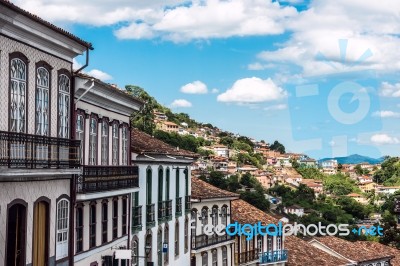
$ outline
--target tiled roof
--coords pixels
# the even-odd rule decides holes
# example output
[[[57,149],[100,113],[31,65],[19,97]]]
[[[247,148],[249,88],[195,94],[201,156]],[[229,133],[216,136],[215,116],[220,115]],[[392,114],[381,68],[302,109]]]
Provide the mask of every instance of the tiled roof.
[[[389,257],[394,255],[393,250],[392,252],[388,246],[387,248],[380,246],[379,249],[375,249],[378,245],[371,242],[367,242],[361,241],[352,242],[339,238],[331,236],[322,237],[316,238],[316,240],[338,253],[343,256],[351,260],[359,262],[368,261],[376,259]],[[398,264],[392,264],[395,265],[400,265]]]
[[[96,78],[86,74],[80,72],[75,75],[77,76],[84,79],[88,79],[90,80],[92,79],[103,86],[110,90],[120,94],[126,97],[128,97],[142,104],[144,104],[144,101],[141,99],[131,95],[126,91],[124,90],[122,90],[114,86],[104,82]]]
[[[277,224],[280,221],[271,215],[264,212],[243,200],[239,199],[231,201],[231,219],[239,223],[244,224],[248,223],[251,224],[255,224],[261,221],[263,225],[273,223]]]
[[[6,6],[14,11],[32,19],[33,20],[57,32],[69,38],[86,47],[93,50],[92,44],[83,40],[76,36],[68,32],[61,28],[54,25],[49,22],[44,20],[36,15],[29,12],[15,5],[9,1],[5,0],[0,0],[0,4]]]
[[[287,236],[284,241],[284,246],[288,251],[288,261],[285,266],[302,266],[306,265],[315,266],[342,266],[347,264],[346,260],[333,256],[313,246],[307,242],[295,236]]]
[[[191,198],[194,199],[203,199],[222,198],[239,197],[239,194],[220,189],[198,178],[192,176],[191,181]]]
[[[131,135],[131,151],[139,153],[153,154],[172,155],[181,156],[185,156],[197,158],[198,154],[185,150],[174,147],[135,128],[132,128]]]

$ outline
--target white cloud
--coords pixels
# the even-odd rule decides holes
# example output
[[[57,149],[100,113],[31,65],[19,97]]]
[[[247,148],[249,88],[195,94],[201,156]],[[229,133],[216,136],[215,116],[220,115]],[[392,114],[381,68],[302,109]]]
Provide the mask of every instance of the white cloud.
[[[130,0],[99,1],[91,0],[84,1],[72,0],[59,0],[51,2],[47,0],[32,0],[28,1],[14,0],[15,4],[41,17],[54,23],[71,24],[77,23],[98,26],[116,26],[115,35],[121,39],[146,39],[159,37],[176,42],[184,42],[192,40],[200,40],[212,38],[224,38],[236,36],[254,36],[274,34],[282,34],[285,30],[284,23],[289,18],[297,15],[297,11],[294,7],[286,6],[281,6],[278,2],[270,0],[193,0],[189,1],[183,0]]]
[[[94,77],[95,78],[96,78],[103,81],[109,80],[113,79],[112,76],[100,70],[96,69],[93,69],[89,71],[88,70],[87,74]]]
[[[262,64],[258,62],[254,62],[256,63],[252,63],[247,66],[248,70],[262,70],[271,68],[275,67],[275,64]]]
[[[215,94],[219,92],[220,91],[216,88],[213,88],[211,91],[211,93]]]
[[[386,110],[381,110],[383,111],[378,111],[373,113],[372,115],[373,117],[388,118],[398,118],[400,117],[400,113]]]
[[[336,145],[335,140],[334,142],[333,140],[328,143],[328,144],[330,147],[334,147]]]
[[[264,110],[268,111],[273,110],[283,110],[287,109],[287,105],[285,104],[279,104],[270,106],[264,108]]]
[[[184,93],[191,94],[206,94],[208,91],[207,87],[203,82],[199,81],[195,81],[191,83],[189,83],[181,87],[180,91]]]
[[[184,99],[177,99],[173,101],[170,106],[172,108],[177,108],[182,107],[186,108],[188,107],[192,107],[192,103]]]
[[[372,136],[371,135],[370,141],[371,139],[371,142],[377,145],[394,144],[399,144],[400,142],[398,138],[397,137],[393,137],[386,134],[376,134]]]
[[[279,100],[287,97],[287,92],[280,87],[279,87],[269,78],[265,80],[255,77],[250,78],[246,78],[238,80],[234,83],[232,87],[222,94],[218,95],[217,100],[221,102],[249,103],[253,103],[270,101]]]
[[[400,83],[392,84],[391,84],[387,82],[382,82],[381,87],[380,85],[380,90],[379,92],[380,96],[387,97],[400,97]]]

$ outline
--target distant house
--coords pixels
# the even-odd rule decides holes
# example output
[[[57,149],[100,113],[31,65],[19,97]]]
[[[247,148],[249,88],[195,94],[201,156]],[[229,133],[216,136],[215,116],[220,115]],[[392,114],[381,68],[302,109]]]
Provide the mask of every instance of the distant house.
[[[358,186],[362,192],[366,193],[373,192],[371,191],[376,190],[377,184],[375,182],[371,181],[366,181],[368,182],[360,183]]]
[[[298,205],[290,205],[292,206],[284,207],[283,209],[284,213],[289,214],[294,214],[300,217],[302,217],[304,214],[304,210],[305,212],[304,208]]]
[[[300,160],[299,163],[302,166],[311,168],[315,168],[317,167],[317,163],[316,160],[312,159],[302,159],[304,160]]]
[[[322,162],[321,163],[321,167],[324,169],[336,169],[338,165],[338,164],[337,160],[333,159],[329,159],[331,160],[326,160]]]
[[[156,128],[163,131],[170,132],[174,132],[178,133],[179,131],[179,126],[176,124],[172,122],[166,121],[160,121],[156,124]]]
[[[255,173],[258,169],[258,168],[252,165],[244,165],[242,166],[237,168],[238,172],[241,173],[249,173],[254,175]]]
[[[229,158],[229,150],[227,146],[223,145],[222,145],[218,144],[220,145],[215,145],[212,147],[214,152],[217,156],[221,156],[224,157]]]
[[[394,194],[396,191],[400,190],[400,186],[379,186],[377,187],[376,188],[376,193],[378,193],[388,195]]]
[[[367,204],[368,202],[368,201],[364,196],[357,193],[351,193],[346,196],[352,198],[353,198],[353,199],[362,204]]]

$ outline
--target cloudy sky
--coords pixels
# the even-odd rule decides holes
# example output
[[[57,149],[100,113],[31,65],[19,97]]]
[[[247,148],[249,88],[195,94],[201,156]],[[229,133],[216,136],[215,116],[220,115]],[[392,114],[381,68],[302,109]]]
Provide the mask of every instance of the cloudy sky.
[[[211,123],[221,128],[260,140],[273,141],[278,138],[291,152],[305,152],[316,158],[346,155],[356,153],[377,157],[384,155],[399,155],[400,141],[400,48],[400,0],[318,0],[314,1],[298,0],[275,1],[267,0],[112,0],[29,0],[12,0],[15,4],[59,26],[63,27],[87,41],[92,42],[95,48],[90,57],[90,65],[85,71],[107,82],[117,84],[121,87],[129,83],[141,86],[162,103],[180,112],[186,112],[198,121]],[[77,63],[83,63],[83,58],[78,58]]]

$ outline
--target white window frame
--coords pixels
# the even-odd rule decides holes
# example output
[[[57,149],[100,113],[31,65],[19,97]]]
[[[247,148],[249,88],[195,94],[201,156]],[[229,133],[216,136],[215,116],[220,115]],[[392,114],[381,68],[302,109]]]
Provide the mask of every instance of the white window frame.
[[[79,140],[80,140],[80,155],[81,165],[84,161],[83,154],[84,138],[85,138],[84,134],[85,120],[84,115],[80,114],[77,114],[76,119],[76,139]]]
[[[58,260],[64,258],[68,256],[69,234],[69,204],[70,204],[69,200],[65,199],[61,199],[61,200],[57,202],[56,221],[56,260]]]
[[[206,251],[201,255],[202,259],[202,264],[200,265],[204,266],[208,266],[208,252]]]
[[[218,254],[217,249],[213,249],[211,252],[212,256],[212,266],[217,266],[218,264]]]
[[[13,58],[10,62],[10,106],[10,132],[26,132],[26,112],[27,74],[27,67],[25,63],[21,59],[17,58]]]
[[[58,137],[61,138],[69,138],[70,126],[69,115],[70,117],[70,79],[67,75],[63,74],[60,74],[58,78],[58,128]]]
[[[98,126],[98,122],[96,117],[92,117],[90,118],[89,129],[89,165],[97,165],[97,142]]]
[[[103,120],[102,122],[101,139],[101,164],[104,165],[109,165],[109,125],[108,121]]]
[[[112,165],[118,165],[119,159],[119,125],[115,123],[113,123],[112,128]]]
[[[121,135],[122,143],[122,165],[128,165],[128,128],[125,126],[123,126],[122,129],[122,137]]]
[[[48,70],[44,67],[38,67],[36,70],[36,79],[35,102],[35,130],[36,130],[35,134],[43,136],[49,135],[49,123],[50,101],[50,74]]]

